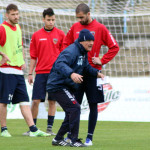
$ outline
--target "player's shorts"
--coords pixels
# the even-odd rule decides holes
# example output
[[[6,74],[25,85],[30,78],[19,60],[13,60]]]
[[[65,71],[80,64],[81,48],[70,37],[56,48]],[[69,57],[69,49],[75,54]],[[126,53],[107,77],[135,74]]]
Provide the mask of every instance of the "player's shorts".
[[[46,86],[49,73],[44,73],[46,74],[36,74],[36,75],[33,87],[32,100],[41,100],[41,102],[45,102],[46,94]],[[52,99],[49,95],[48,93],[48,100],[52,100]]]
[[[22,75],[7,74],[0,72],[0,103],[10,104],[12,101],[12,104],[16,104],[20,102],[29,102],[29,99],[26,86],[24,76]]]
[[[77,100],[79,103],[80,105],[82,102],[84,93],[85,93],[88,101],[88,103],[102,103],[104,102],[104,98],[103,87],[102,85],[98,87],[97,84],[97,77],[90,76],[88,75],[89,76],[84,76],[83,81],[83,82],[77,91],[76,93],[75,91],[75,96]]]

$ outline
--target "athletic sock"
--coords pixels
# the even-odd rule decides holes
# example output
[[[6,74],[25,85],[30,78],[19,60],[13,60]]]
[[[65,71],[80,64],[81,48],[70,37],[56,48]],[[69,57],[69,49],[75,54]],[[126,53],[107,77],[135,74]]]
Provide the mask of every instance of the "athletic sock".
[[[54,117],[56,116],[52,116],[48,115],[47,128],[52,128],[54,121]]]
[[[29,130],[32,132],[36,132],[38,130],[36,126],[37,125],[33,125],[29,127]]]
[[[34,118],[33,120],[35,125],[36,125],[37,119],[38,118]]]
[[[93,134],[88,133],[87,138],[88,138],[92,141],[93,138]]]
[[[3,126],[5,127],[1,127],[1,132],[4,132],[2,131],[7,130],[7,126]]]

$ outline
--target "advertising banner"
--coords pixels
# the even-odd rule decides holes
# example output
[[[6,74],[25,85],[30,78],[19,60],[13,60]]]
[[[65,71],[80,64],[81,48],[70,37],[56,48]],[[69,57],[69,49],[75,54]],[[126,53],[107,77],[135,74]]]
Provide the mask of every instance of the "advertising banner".
[[[105,98],[105,102],[101,104],[98,104],[98,120],[109,121],[136,121],[149,122],[150,120],[150,87],[149,82],[150,84],[150,78],[142,77],[144,78],[111,78],[109,79],[109,83],[104,84],[103,86]],[[12,104],[8,105],[8,118],[22,118],[21,111],[20,113],[19,105],[10,105]],[[89,108],[85,94],[83,100],[81,107],[81,120],[88,120]],[[41,118],[46,119],[47,117],[47,111],[44,103],[41,103],[40,105],[38,118]],[[63,119],[64,117],[64,112],[57,112],[56,115],[56,119]],[[31,86],[26,82],[27,83],[27,87],[30,99],[31,99],[32,91],[32,86]]]

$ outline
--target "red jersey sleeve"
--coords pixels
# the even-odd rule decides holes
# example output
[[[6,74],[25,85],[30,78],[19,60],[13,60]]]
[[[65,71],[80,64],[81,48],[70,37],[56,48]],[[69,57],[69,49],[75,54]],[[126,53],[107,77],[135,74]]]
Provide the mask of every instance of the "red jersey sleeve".
[[[36,45],[35,34],[33,34],[31,39],[30,46],[30,56],[32,59],[36,59],[37,58],[37,54]]]
[[[65,34],[62,30],[60,37],[61,36],[60,48],[60,52],[62,52],[64,48],[63,44],[65,39]]]
[[[74,38],[73,29],[73,25],[69,30],[65,38],[63,43],[63,47],[64,49],[70,45],[70,44],[74,43]]]
[[[102,64],[106,64],[107,63],[114,58],[117,53],[118,53],[119,49],[119,47],[116,41],[109,31],[104,25],[103,27],[103,34],[102,39],[103,45],[108,46],[109,49],[107,53],[104,54],[101,60]]]
[[[5,45],[6,39],[6,33],[5,29],[1,24],[0,26],[0,45],[3,47]]]

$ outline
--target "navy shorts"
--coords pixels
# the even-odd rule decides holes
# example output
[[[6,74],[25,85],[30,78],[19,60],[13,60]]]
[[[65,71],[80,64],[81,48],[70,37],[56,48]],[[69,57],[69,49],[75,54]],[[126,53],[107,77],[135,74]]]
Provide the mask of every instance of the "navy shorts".
[[[46,93],[46,86],[49,73],[44,73],[46,74],[36,74],[36,75],[33,87],[32,100],[41,100],[41,102],[44,102],[45,101]],[[49,95],[48,93],[48,100],[52,100],[52,99]]]
[[[26,86],[24,76],[22,75],[7,74],[0,72],[0,103],[10,104],[12,101],[12,104],[16,104],[20,102],[29,102],[29,99]]]
[[[82,102],[84,93],[85,93],[87,97],[88,103],[103,103],[104,101],[104,99],[103,86],[99,87],[97,87],[97,77],[89,76],[84,76],[83,81],[83,82],[77,91],[74,93],[77,100],[80,105]]]

